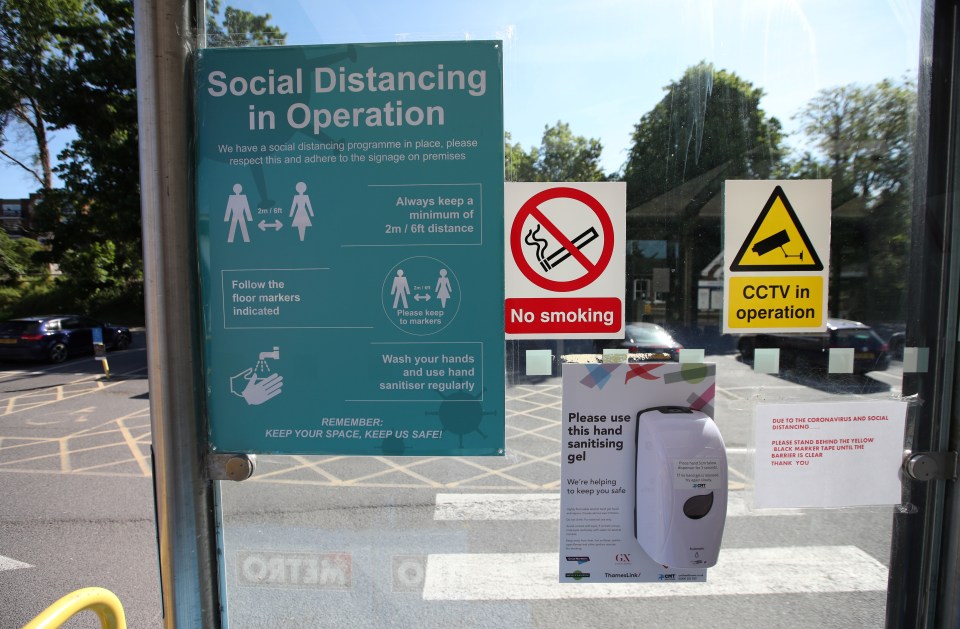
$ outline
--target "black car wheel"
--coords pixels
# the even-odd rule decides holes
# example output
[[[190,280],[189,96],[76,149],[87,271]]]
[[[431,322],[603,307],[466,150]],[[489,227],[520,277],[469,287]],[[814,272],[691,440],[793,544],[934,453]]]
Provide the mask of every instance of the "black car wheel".
[[[66,345],[57,341],[50,349],[48,355],[50,362],[55,363],[60,363],[66,360],[68,353]]]

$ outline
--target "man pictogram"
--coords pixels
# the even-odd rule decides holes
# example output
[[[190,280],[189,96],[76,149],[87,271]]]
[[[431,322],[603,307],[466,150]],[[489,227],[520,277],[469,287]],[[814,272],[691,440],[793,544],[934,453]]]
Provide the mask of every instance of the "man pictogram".
[[[244,242],[250,242],[249,236],[245,222],[252,220],[249,204],[246,195],[242,194],[242,185],[238,183],[233,186],[233,193],[228,199],[224,222],[231,221],[227,242],[233,244],[236,230],[239,225],[241,233]]]

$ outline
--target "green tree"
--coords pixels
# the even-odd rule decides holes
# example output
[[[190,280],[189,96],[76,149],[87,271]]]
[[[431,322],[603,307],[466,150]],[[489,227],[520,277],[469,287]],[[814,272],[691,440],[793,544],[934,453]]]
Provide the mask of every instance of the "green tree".
[[[0,229],[0,284],[7,285],[13,285],[19,282],[25,272],[23,261],[14,247],[13,240],[8,236],[4,230]]]
[[[872,86],[849,85],[823,90],[798,114],[804,132],[823,155],[819,161],[808,155],[806,162],[814,162],[816,166],[834,179],[834,190],[844,202],[856,197],[876,199],[898,193],[908,185],[912,137],[910,124],[915,108],[915,88],[908,80],[900,83],[884,80]]]
[[[221,20],[220,15],[220,0],[206,0],[206,27],[207,47],[236,47],[266,45],[284,45],[286,37],[286,33],[281,32],[277,26],[269,24],[271,14],[258,15],[231,7],[227,6]]]
[[[568,123],[559,121],[553,127],[545,126],[539,149],[533,147],[526,151],[518,144],[510,144],[511,137],[508,132],[505,136],[506,181],[538,181],[543,182],[558,181],[601,181],[606,178],[599,164],[602,151],[600,140],[573,135]]]
[[[791,168],[795,176],[828,178],[832,180],[834,214],[831,244],[831,310],[833,314],[876,320],[901,318],[905,307],[907,255],[908,251],[913,129],[911,122],[915,116],[916,94],[913,84],[906,80],[897,82],[888,79],[870,86],[848,85],[822,90],[797,115],[803,131],[817,150],[817,154],[807,153]],[[843,283],[850,272],[861,275],[856,281]]]
[[[49,268],[43,262],[43,258],[46,251],[47,247],[32,238],[26,237],[22,237],[14,239],[10,239],[14,253],[20,261],[26,276],[47,276],[49,272]]]
[[[42,275],[44,267],[36,262],[36,253],[43,249],[42,245],[33,239],[27,238],[11,238],[4,230],[0,229],[0,284],[9,286],[16,285],[28,275]]]
[[[519,143],[511,144],[511,133],[505,132],[505,180],[526,182],[537,181],[537,174],[535,166],[538,158],[538,150],[532,147],[526,152]]]
[[[51,123],[49,116],[50,90],[57,85],[59,76],[68,69],[74,46],[69,36],[70,26],[89,17],[89,7],[81,0],[0,0],[0,157],[30,174],[43,189],[48,190],[52,187],[52,171],[48,133]]]
[[[69,276],[70,262],[63,267],[69,278],[84,286],[94,288],[140,280],[142,276],[140,224],[136,84],[134,50],[133,5],[125,0],[86,0],[90,11],[85,18],[71,23],[69,32],[74,49],[68,71],[61,73],[50,98],[52,119],[58,127],[72,127],[77,136],[59,156],[60,164],[56,169],[64,184],[63,188],[48,191],[37,209],[36,218],[41,229],[52,234],[51,260],[63,265],[72,252],[106,248],[113,256],[97,256],[102,267],[89,277]]]
[[[52,235],[48,261],[59,263],[68,279],[82,289],[94,291],[138,283],[142,276],[134,22],[133,3],[128,0],[74,0],[81,8],[59,27],[57,44],[46,53],[58,70],[39,91],[50,126],[73,129],[77,136],[60,155],[56,171],[64,182],[63,188],[47,190],[34,215],[40,230]],[[285,35],[266,23],[270,18],[227,8],[223,22],[218,22],[219,1],[211,0],[207,26],[225,37],[219,44],[282,43]],[[24,3],[42,0],[15,0]]]
[[[726,177],[766,179],[779,173],[784,155],[782,127],[778,119],[767,116],[760,106],[763,90],[725,70],[716,71],[712,64],[702,63],[687,69],[682,77],[665,87],[666,95],[635,126],[632,145],[622,178],[628,183],[628,206],[636,205],[657,197],[717,168],[722,166]]]
[[[632,144],[622,177],[627,183],[628,239],[639,241],[664,241],[668,260],[644,260],[634,257],[627,274],[635,278],[651,278],[654,265],[672,269],[667,315],[672,321],[686,325],[717,325],[716,321],[699,321],[697,291],[699,274],[721,251],[720,222],[716,212],[704,213],[710,203],[716,204],[724,179],[767,179],[782,173],[784,152],[782,128],[778,119],[768,116],[760,106],[763,91],[732,73],[716,69],[709,63],[701,63],[687,69],[681,78],[666,85],[664,97],[635,125]]]

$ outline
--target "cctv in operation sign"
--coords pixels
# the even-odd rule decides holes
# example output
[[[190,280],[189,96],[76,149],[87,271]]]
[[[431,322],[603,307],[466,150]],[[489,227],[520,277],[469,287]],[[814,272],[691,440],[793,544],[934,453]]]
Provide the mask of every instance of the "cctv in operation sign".
[[[207,403],[211,449],[230,452],[374,455],[500,455],[504,445],[503,316],[503,176],[502,47],[500,42],[475,41],[203,50],[197,54],[197,226],[201,275]]]
[[[724,194],[724,295],[723,332],[729,333],[790,332],[817,332],[826,330],[830,246],[831,180],[761,181],[725,181]]]

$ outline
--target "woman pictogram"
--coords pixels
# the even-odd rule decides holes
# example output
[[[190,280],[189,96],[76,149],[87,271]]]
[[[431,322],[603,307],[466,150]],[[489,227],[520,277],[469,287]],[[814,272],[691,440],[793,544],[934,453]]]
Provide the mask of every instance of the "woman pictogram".
[[[298,194],[294,197],[290,215],[293,219],[291,225],[299,230],[299,234],[300,242],[304,240],[306,228],[312,225],[310,217],[314,215],[309,197],[303,193],[308,189],[304,182],[300,182],[295,186]]]
[[[451,283],[447,275],[447,269],[441,269],[439,273],[440,274],[435,289],[438,298],[441,302],[442,307],[445,308],[447,299],[449,299],[451,295]]]

